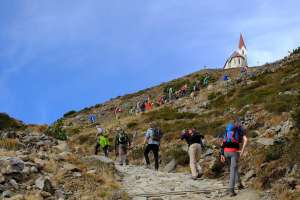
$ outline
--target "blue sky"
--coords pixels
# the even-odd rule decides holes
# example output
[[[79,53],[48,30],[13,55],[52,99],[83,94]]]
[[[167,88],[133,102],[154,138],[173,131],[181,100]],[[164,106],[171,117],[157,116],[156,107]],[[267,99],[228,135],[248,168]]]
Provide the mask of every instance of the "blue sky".
[[[288,51],[300,45],[300,2],[296,0],[277,1],[265,0],[240,1],[234,0],[210,1],[188,0],[183,1],[175,0],[161,1],[155,0],[113,0],[109,1],[97,0],[25,0],[0,0],[0,112],[5,112],[27,123],[51,123],[69,110],[79,110],[88,106],[103,102],[113,97],[146,88],[198,70],[205,66],[222,67],[226,59],[237,48],[240,31],[243,33],[248,52],[250,66],[273,61],[287,55]]]

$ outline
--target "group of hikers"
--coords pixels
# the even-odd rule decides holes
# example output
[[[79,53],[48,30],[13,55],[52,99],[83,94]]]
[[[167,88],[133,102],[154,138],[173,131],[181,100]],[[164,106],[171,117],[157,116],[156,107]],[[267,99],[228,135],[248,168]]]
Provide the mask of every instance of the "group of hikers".
[[[219,136],[220,148],[220,161],[224,163],[226,161],[230,163],[229,191],[228,191],[230,196],[235,196],[236,194],[234,188],[237,183],[240,190],[244,188],[240,179],[238,168],[239,159],[244,156],[245,149],[248,140],[246,136],[246,133],[242,126],[241,122],[236,118],[227,124],[223,134]],[[199,164],[199,160],[202,152],[205,147],[203,140],[204,136],[199,133],[195,128],[190,128],[182,131],[178,138],[178,142],[183,141],[187,142],[190,167],[192,178],[195,180],[202,177],[203,173],[201,166]],[[159,170],[159,152],[161,141],[163,137],[163,134],[157,123],[151,122],[144,136],[144,151],[145,167],[150,169],[150,164],[149,153],[152,152],[154,156],[155,166],[155,170]],[[124,129],[117,127],[116,130],[116,135],[114,141],[114,145],[116,156],[120,165],[129,165],[127,154],[128,156],[128,150],[131,150],[132,143],[131,139]],[[110,144],[107,135],[104,134],[104,130],[97,125],[97,130],[99,135],[95,150],[95,154],[98,154],[99,148],[103,150],[105,156],[108,157],[108,153],[111,145]]]

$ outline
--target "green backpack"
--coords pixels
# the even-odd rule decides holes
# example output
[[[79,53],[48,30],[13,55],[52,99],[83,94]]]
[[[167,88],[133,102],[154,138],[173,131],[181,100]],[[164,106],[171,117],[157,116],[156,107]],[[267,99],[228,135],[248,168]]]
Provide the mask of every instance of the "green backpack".
[[[99,143],[102,149],[103,148],[106,146],[109,146],[110,145],[109,142],[108,138],[104,136],[100,136],[99,139]]]

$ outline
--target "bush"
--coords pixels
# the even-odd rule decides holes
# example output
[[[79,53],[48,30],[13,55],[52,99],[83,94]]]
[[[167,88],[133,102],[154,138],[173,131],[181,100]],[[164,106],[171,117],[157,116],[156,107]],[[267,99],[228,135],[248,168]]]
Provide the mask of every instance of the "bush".
[[[300,47],[299,47],[295,49],[294,49],[291,54],[291,55],[298,54],[300,53]]]
[[[59,140],[67,140],[67,134],[65,130],[63,128],[63,120],[60,119],[51,126],[46,130],[46,134],[55,138]]]
[[[265,161],[268,162],[280,159],[284,153],[284,143],[275,143],[274,145],[270,146],[267,150],[265,157]]]
[[[76,111],[72,110],[68,112],[63,115],[63,117],[69,117],[76,113]]]
[[[130,129],[131,129],[137,126],[139,124],[136,122],[130,122],[127,124],[127,128]]]

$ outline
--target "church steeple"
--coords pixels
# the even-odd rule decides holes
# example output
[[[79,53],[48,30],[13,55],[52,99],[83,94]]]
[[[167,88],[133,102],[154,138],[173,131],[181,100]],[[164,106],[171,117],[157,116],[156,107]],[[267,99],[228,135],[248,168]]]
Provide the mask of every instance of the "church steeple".
[[[246,48],[242,34],[241,32],[240,34],[239,47],[239,49],[242,49],[244,46],[245,50]]]

